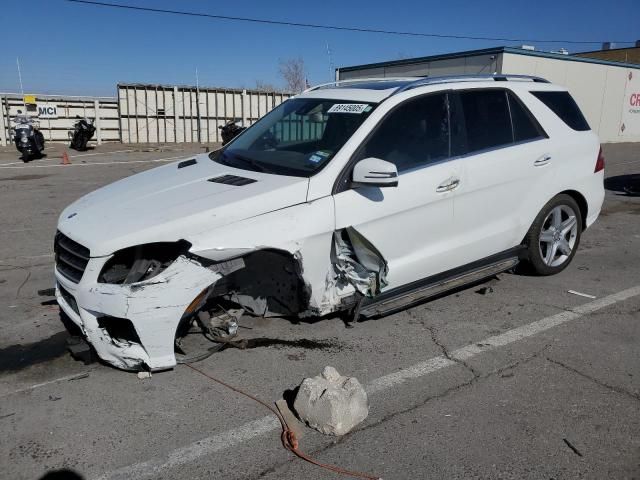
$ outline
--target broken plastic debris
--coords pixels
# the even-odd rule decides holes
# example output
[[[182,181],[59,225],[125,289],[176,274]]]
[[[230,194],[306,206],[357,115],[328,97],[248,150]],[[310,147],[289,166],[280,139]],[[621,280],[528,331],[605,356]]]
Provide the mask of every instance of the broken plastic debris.
[[[494,289],[490,286],[485,286],[476,291],[476,293],[483,295],[485,295],[488,293],[493,293]]]
[[[597,297],[593,295],[576,291],[572,290],[568,290],[568,293],[575,295],[584,297],[592,299],[596,299]]]
[[[138,380],[139,379],[143,379],[150,378],[151,376],[151,372],[147,371],[141,371],[137,373]]]

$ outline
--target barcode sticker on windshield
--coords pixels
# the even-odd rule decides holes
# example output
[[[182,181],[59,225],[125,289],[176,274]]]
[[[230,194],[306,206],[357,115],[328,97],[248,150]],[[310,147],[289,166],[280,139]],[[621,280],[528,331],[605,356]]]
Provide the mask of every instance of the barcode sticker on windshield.
[[[368,104],[334,104],[328,111],[327,113],[343,113],[360,114],[367,111]]]

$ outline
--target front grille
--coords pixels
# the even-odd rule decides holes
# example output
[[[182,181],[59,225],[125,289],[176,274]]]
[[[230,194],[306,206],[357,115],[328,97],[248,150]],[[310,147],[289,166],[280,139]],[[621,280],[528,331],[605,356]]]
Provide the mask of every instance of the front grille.
[[[72,240],[68,237],[58,231],[55,236],[54,245],[55,260],[57,270],[66,278],[77,284],[81,279],[90,257],[89,249]]]

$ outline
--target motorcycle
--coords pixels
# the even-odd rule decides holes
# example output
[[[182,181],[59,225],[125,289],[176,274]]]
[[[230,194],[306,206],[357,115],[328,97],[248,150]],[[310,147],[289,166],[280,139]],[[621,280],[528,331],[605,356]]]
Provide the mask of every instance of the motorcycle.
[[[14,136],[14,140],[17,150],[22,154],[22,158],[25,163],[32,158],[41,157],[45,147],[45,140],[43,134],[38,130],[37,125],[31,118],[18,111],[18,115],[15,119]]]
[[[96,130],[93,119],[76,117],[78,119],[75,124],[73,132],[70,132],[71,141],[70,144],[70,148],[80,151],[86,150],[88,141],[92,138]]]
[[[234,138],[247,128],[242,126],[241,125],[241,120],[231,120],[223,126],[217,127],[221,130],[222,140],[223,140],[222,144],[223,146],[227,144]]]

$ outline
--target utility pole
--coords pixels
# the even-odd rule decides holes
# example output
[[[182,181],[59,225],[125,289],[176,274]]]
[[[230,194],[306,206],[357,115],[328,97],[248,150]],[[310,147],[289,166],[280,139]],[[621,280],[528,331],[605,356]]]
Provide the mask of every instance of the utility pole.
[[[332,52],[329,44],[327,40],[326,45],[326,47],[328,58],[330,74],[329,75],[329,81],[334,81],[335,79],[334,66],[332,59]]]
[[[16,57],[17,68],[21,93],[23,105],[23,107],[26,112],[26,105],[24,99],[24,92],[21,74],[21,70],[20,66],[19,57]]]

